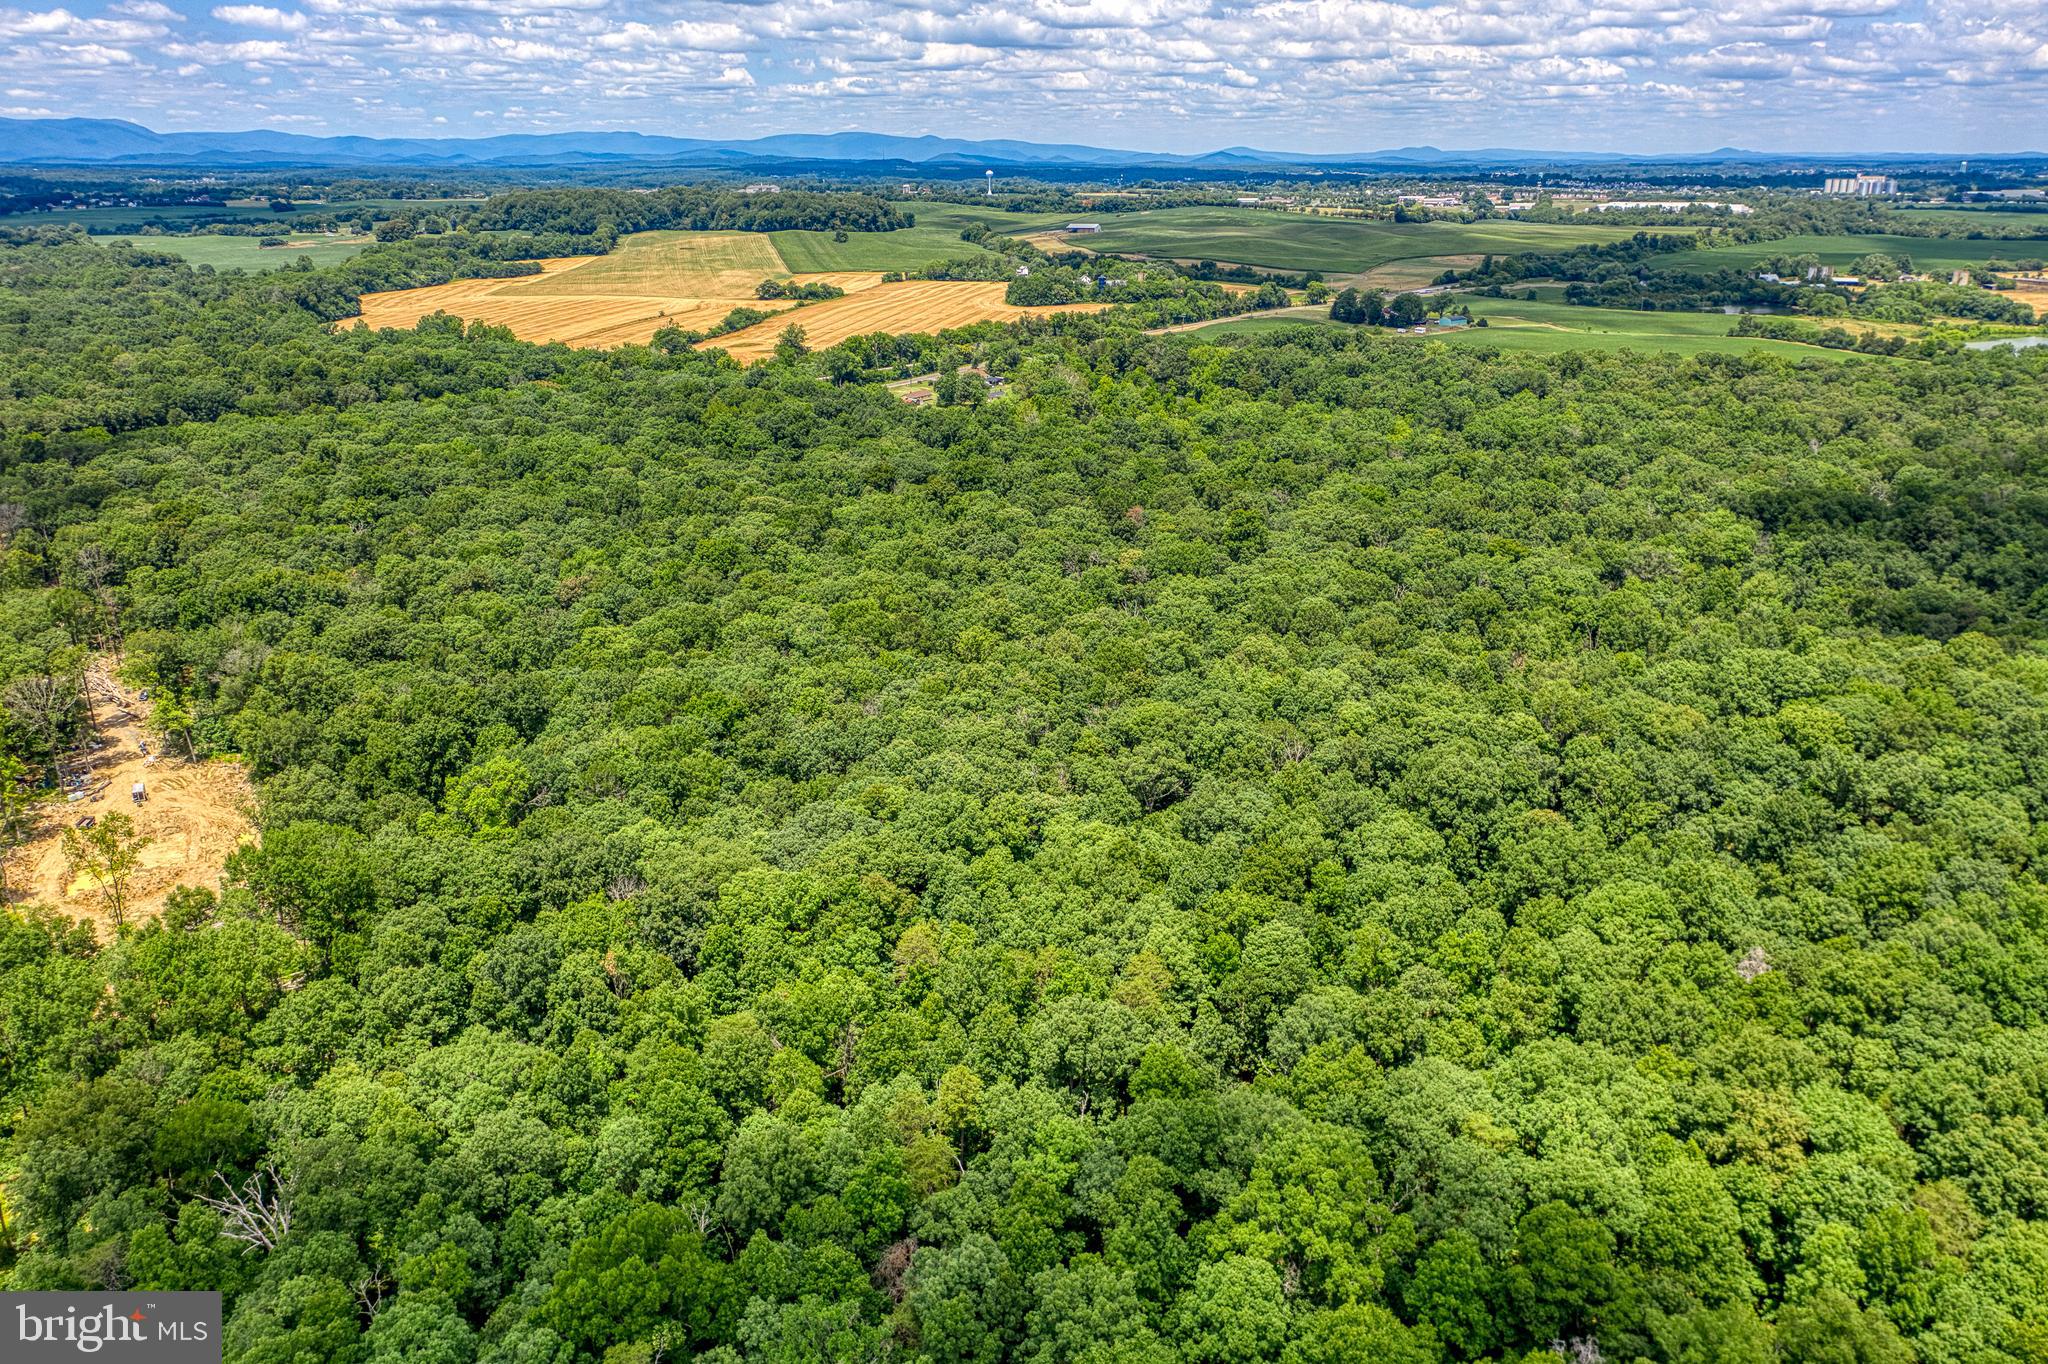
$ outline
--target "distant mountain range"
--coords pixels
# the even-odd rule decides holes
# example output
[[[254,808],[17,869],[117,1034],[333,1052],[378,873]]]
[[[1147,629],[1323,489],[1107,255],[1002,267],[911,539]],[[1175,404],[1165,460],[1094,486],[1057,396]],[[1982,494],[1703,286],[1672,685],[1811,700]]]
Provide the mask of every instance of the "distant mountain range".
[[[998,139],[981,140],[859,132],[775,135],[750,139],[696,139],[613,131],[528,134],[475,138],[321,137],[271,131],[160,133],[128,121],[78,118],[0,119],[0,164],[271,167],[583,167],[646,164],[774,168],[836,163],[884,164],[957,173],[964,169],[1095,168],[1241,171],[1262,168],[1454,168],[1568,165],[1900,164],[1954,160],[1956,155],[1908,154],[1854,157],[1767,153],[1731,148],[1696,154],[1640,155],[1496,148],[1453,150],[1416,146],[1347,153],[1297,153],[1236,146],[1196,156]],[[1974,161],[2036,160],[2042,153],[1970,155]]]

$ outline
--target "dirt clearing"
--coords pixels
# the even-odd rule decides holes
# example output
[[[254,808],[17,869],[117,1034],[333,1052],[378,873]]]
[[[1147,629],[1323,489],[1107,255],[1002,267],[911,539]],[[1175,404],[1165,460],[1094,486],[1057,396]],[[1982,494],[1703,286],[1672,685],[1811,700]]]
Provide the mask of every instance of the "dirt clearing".
[[[254,836],[252,791],[240,764],[224,761],[193,761],[157,755],[158,743],[141,722],[148,704],[114,681],[104,667],[96,663],[86,679],[100,733],[100,748],[75,756],[66,769],[81,780],[82,799],[44,801],[33,813],[39,821],[31,837],[7,858],[8,885],[16,902],[43,903],[94,923],[103,938],[111,934],[99,888],[90,875],[71,878],[63,850],[62,830],[89,816],[97,821],[115,810],[129,814],[138,834],[153,840],[139,852],[140,865],[128,882],[128,920],[155,917],[171,890],[182,885],[219,889],[225,859]],[[147,795],[139,805],[131,799],[131,788],[141,781]]]

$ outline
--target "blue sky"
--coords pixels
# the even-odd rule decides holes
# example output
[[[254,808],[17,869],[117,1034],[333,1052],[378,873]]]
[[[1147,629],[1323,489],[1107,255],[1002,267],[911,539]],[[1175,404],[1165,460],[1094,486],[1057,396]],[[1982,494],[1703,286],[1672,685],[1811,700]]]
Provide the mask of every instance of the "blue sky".
[[[2048,149],[2048,0],[1472,0],[1448,5],[1380,0],[1005,0],[908,5],[881,0],[625,3],[620,0],[309,0],[275,5],[119,0],[106,6],[0,8],[0,114],[122,116],[163,130],[265,127],[311,133],[462,135],[600,128],[711,136],[848,129],[1013,137],[1183,152],[1245,143],[1294,150],[1347,150],[1410,144],[1672,151],[1736,145],[1780,151]]]

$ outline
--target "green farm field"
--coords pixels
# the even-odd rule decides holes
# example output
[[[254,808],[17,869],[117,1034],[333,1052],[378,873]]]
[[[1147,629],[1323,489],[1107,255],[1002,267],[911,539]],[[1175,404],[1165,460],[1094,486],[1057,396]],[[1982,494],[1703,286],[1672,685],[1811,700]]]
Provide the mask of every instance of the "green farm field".
[[[912,270],[937,261],[983,254],[983,248],[960,239],[960,226],[941,224],[926,225],[921,214],[917,226],[889,232],[849,232],[847,242],[834,242],[832,233],[819,231],[780,231],[767,234],[789,270],[798,273],[820,272]]]
[[[1747,267],[1772,256],[1811,254],[1835,269],[1845,267],[1864,255],[1875,252],[1910,259],[1916,268],[1942,270],[1980,266],[1993,259],[2024,260],[2048,258],[2048,224],[2043,224],[2044,236],[2038,240],[2010,240],[1931,238],[1885,235],[1799,235],[1762,242],[1690,250],[1652,257],[1652,266],[1658,270],[1705,270]]]
[[[1502,348],[1545,353],[1587,349],[1652,351],[1690,355],[1706,353],[1775,353],[1790,357],[1835,360],[1870,358],[1857,353],[1757,337],[1732,337],[1727,334],[1738,319],[1721,313],[1635,311],[1505,299],[1468,299],[1474,316],[1486,318],[1488,327],[1450,334],[1446,339],[1458,344],[1493,344]]]
[[[267,206],[252,205],[186,204],[34,211],[0,216],[0,223],[14,227],[76,225],[95,235],[116,235],[134,232],[153,224],[180,231],[210,223],[268,222],[303,214],[356,213],[367,209],[381,216],[400,211],[424,213],[443,212],[458,205],[480,203],[482,199],[412,200],[378,198],[329,203],[296,201],[287,215],[274,214]]]
[[[1062,226],[1067,222],[1082,218],[1096,219],[1102,215],[1086,213],[1034,214],[1010,212],[974,204],[906,200],[894,202],[892,207],[915,216],[917,229],[935,228],[954,234],[979,222],[999,232],[1018,234]]]
[[[1574,350],[1633,351],[1686,355],[1767,353],[1833,361],[1873,357],[1763,338],[1727,336],[1736,319],[1720,314],[1682,313],[1649,313],[1505,299],[1470,298],[1473,314],[1487,318],[1488,327],[1443,332],[1433,328],[1426,337],[1390,331],[1384,334],[1403,343],[1430,341],[1548,354]],[[1336,327],[1349,325],[1295,317],[1244,317],[1198,329],[1202,337],[1226,334],[1258,335],[1300,325]]]
[[[2048,207],[2032,210],[2004,208],[1996,206],[1944,205],[1936,207],[1904,207],[1893,211],[1900,222],[1923,225],[1936,224],[1966,230],[2018,232],[2028,235],[2048,236]]]
[[[302,259],[316,266],[334,263],[349,257],[373,244],[374,239],[367,235],[294,234],[286,239],[293,244],[282,247],[261,247],[257,238],[203,234],[187,235],[143,236],[127,239],[130,246],[175,255],[196,266],[210,266],[217,270],[269,271],[293,266]]]
[[[1397,224],[1389,222],[1318,217],[1261,210],[1199,207],[1167,209],[1101,217],[1102,231],[1084,238],[1091,250],[1129,252],[1176,259],[1204,259],[1284,270],[1316,270],[1334,274],[1362,272],[1391,262],[1410,258],[1561,249],[1628,238],[1638,228],[1589,224],[1531,224],[1514,222]]]

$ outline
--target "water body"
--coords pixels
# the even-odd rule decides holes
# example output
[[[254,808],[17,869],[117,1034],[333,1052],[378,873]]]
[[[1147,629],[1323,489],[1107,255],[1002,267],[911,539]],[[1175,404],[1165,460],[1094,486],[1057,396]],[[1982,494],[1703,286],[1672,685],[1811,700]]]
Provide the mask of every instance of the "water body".
[[[2048,336],[2028,336],[1975,341],[1965,343],[1965,348],[1972,350],[1987,350],[2003,347],[2009,347],[2015,349],[2024,349],[2048,345]]]

